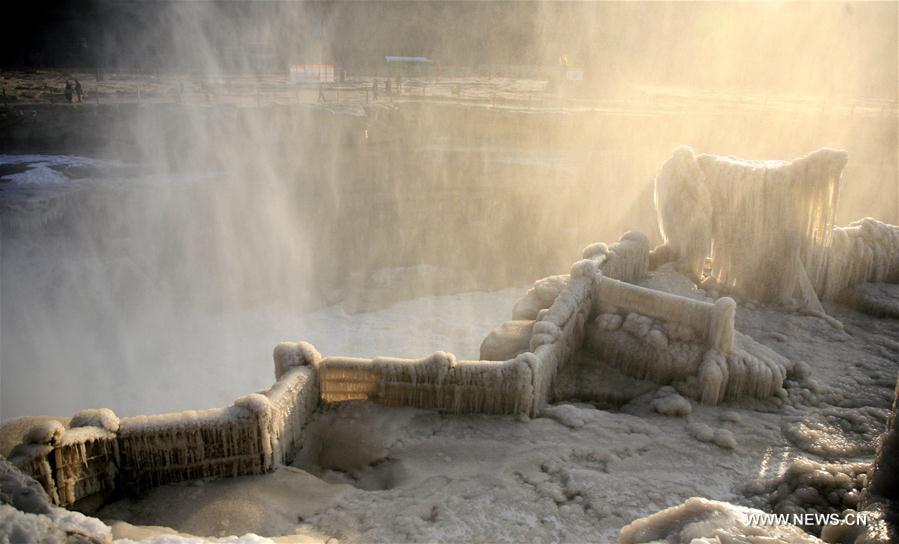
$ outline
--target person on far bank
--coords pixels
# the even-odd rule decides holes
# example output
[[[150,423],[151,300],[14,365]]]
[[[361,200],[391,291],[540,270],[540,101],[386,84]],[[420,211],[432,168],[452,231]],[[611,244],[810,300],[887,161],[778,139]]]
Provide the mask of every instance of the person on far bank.
[[[71,80],[67,79],[64,92],[67,102],[72,103],[73,97],[74,87]]]
[[[74,89],[76,98],[78,103],[82,102],[84,94],[82,85],[78,79],[75,79],[75,84]]]

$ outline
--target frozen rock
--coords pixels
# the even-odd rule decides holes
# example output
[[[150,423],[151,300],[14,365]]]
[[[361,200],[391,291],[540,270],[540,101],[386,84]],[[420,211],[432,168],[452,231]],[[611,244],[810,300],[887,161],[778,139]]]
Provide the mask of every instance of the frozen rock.
[[[667,350],[669,344],[668,337],[660,329],[654,328],[650,330],[647,336],[647,342],[655,348],[656,350],[661,351]]]
[[[553,303],[560,293],[568,284],[570,280],[570,276],[568,274],[551,276],[538,280],[534,285],[534,291],[541,308],[548,308]]]
[[[899,432],[896,427],[896,418],[899,411],[899,380],[897,380],[892,410],[887,421],[886,430],[879,441],[876,456],[870,472],[870,481],[866,477],[864,481],[867,486],[864,500],[859,506],[868,511],[885,511],[886,516],[892,517],[891,508],[895,513],[895,506],[899,497]]]
[[[537,295],[535,289],[531,288],[514,306],[512,316],[513,320],[535,320],[539,311],[545,307],[541,306]]]
[[[804,451],[822,456],[826,459],[844,459],[874,454],[877,439],[880,435],[888,415],[886,410],[872,407],[850,408],[829,407],[811,414],[787,419],[782,426],[783,435],[793,444]]]
[[[547,406],[541,411],[541,416],[550,418],[558,422],[567,427],[574,429],[585,426],[585,420],[582,414],[582,410],[574,406],[567,404],[561,404],[563,405]]]
[[[721,448],[730,449],[735,449],[737,446],[737,442],[733,434],[730,430],[718,428],[714,431],[713,442]]]
[[[28,444],[40,444],[53,445],[59,443],[65,431],[65,429],[62,424],[55,420],[50,420],[40,423],[31,428],[26,434],[23,441]]]
[[[107,408],[101,408],[99,409],[87,409],[77,412],[72,418],[69,425],[71,428],[86,427],[98,427],[111,432],[118,432],[120,421],[113,411]]]
[[[663,330],[671,341],[687,342],[694,341],[699,337],[694,330],[688,325],[674,322],[667,322],[663,324]]]
[[[511,359],[529,349],[529,344],[535,322],[531,320],[508,321],[493,329],[483,341],[480,348],[480,360],[501,361]]]
[[[751,524],[750,515],[764,515],[762,511],[739,506],[728,503],[693,497],[681,504],[634,521],[622,528],[619,535],[619,544],[643,544],[669,542],[677,542],[699,544],[725,543],[740,544],[819,544],[820,540],[795,526],[789,525],[771,525]]]
[[[609,248],[607,244],[602,242],[596,242],[585,247],[582,252],[582,259],[589,259],[594,258],[601,255],[609,255]]]
[[[622,326],[623,318],[618,313],[603,313],[596,317],[596,323],[601,329],[611,331],[617,330]]]
[[[806,459],[799,459],[790,464],[781,476],[749,483],[743,491],[749,497],[751,505],[778,513],[803,513],[838,514],[849,508],[855,508],[858,501],[858,494],[864,486],[865,475],[868,465],[864,463],[842,464],[822,464]]]
[[[686,398],[676,393],[672,393],[656,398],[649,404],[653,410],[660,414],[668,416],[684,416],[689,415],[692,411],[692,405]]]
[[[714,438],[714,430],[706,424],[699,422],[690,422],[686,428],[687,432],[696,439],[702,442],[711,442]]]
[[[0,503],[6,503],[24,512],[36,514],[46,514],[51,511],[52,505],[49,498],[41,485],[36,481],[22,472],[0,456]]]
[[[652,326],[653,320],[646,316],[645,316],[632,312],[626,316],[622,325],[623,329],[640,338],[647,336]]]

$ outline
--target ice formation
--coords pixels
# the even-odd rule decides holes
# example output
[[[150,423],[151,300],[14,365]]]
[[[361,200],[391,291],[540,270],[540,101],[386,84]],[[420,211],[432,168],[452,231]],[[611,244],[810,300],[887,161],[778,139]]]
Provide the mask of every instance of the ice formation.
[[[800,460],[791,464],[781,476],[767,480],[756,481],[749,484],[744,491],[750,497],[753,506],[777,513],[786,514],[803,514],[808,513],[841,514],[847,509],[858,509],[861,491],[866,486],[868,463],[842,464],[823,464],[808,460]],[[815,527],[815,532],[820,533],[821,527]]]
[[[29,444],[56,445],[60,442],[65,431],[65,427],[56,420],[48,420],[31,428],[26,434],[24,438],[24,443]]]
[[[324,357],[319,366],[323,402],[338,402],[352,400],[372,400],[391,405],[401,405],[435,409],[455,413],[487,413],[526,414],[531,410],[533,394],[533,372],[527,355],[506,361],[457,361],[452,354],[437,352],[428,357],[416,360],[382,357],[371,359],[343,357]]]
[[[273,357],[275,369],[275,379],[279,381],[282,375],[292,368],[307,365],[316,366],[321,359],[321,356],[314,346],[306,342],[281,342],[273,349]]]
[[[320,357],[312,346],[302,343],[281,343],[274,351],[273,356],[278,380],[268,391],[242,396],[232,406],[207,410],[132,417],[120,419],[109,409],[82,410],[72,418],[69,430],[53,419],[37,425],[27,433],[25,442],[13,449],[11,461],[41,484],[54,504],[70,506],[86,500],[101,499],[123,490],[134,492],[172,482],[210,477],[258,474],[290,461],[303,443],[302,429],[319,402],[318,379],[314,366]]]
[[[491,331],[481,344],[479,357],[483,360],[506,360],[528,351],[535,320],[512,320],[501,324]]]
[[[828,407],[820,410],[813,415],[789,417],[782,425],[782,431],[785,438],[802,450],[830,460],[849,459],[874,454],[876,442],[883,431],[883,422],[887,420],[888,410],[871,407],[848,408]]]
[[[750,523],[750,515],[763,515],[762,511],[738,506],[722,502],[693,497],[681,504],[634,521],[622,528],[619,537],[619,544],[648,544],[666,542],[679,542],[697,544],[725,543],[734,544],[811,544],[822,542],[796,526],[788,525],[759,526]]]
[[[872,218],[864,218],[847,226],[834,229],[832,246],[828,256],[827,274],[820,292],[824,298],[833,299],[845,293],[846,290],[865,282],[899,283],[899,227],[881,222]]]
[[[688,434],[700,442],[712,443],[724,449],[736,449],[738,444],[734,435],[730,430],[722,428],[713,428],[705,423],[694,421],[690,421],[686,428]]]
[[[657,391],[656,396],[652,401],[650,405],[654,411],[663,415],[672,416],[684,416],[689,415],[692,411],[692,406],[688,400],[679,394],[672,387],[666,386]]]
[[[714,304],[672,294],[647,289],[603,277],[596,292],[600,314],[588,328],[587,346],[604,360],[630,376],[663,384],[676,383],[681,392],[709,404],[717,404],[726,399],[749,397],[765,398],[780,394],[784,380],[792,365],[788,360],[734,330],[733,324],[735,305],[730,298],[719,299]]]
[[[660,170],[655,181],[655,203],[664,244],[655,250],[656,260],[676,260],[685,272],[710,284],[749,300],[777,303],[823,313],[818,297],[834,298],[848,287],[867,281],[896,281],[899,274],[899,228],[868,218],[844,228],[835,228],[834,222],[842,172],[848,158],[846,152],[822,149],[794,161],[751,161],[705,154],[696,155],[690,147],[678,147]],[[708,258],[712,268],[705,269]]]
[[[102,408],[100,409],[88,409],[77,412],[72,418],[69,424],[70,428],[87,427],[97,427],[113,433],[119,431],[120,420],[109,408]]]
[[[97,520],[79,513],[58,509],[50,515],[41,515],[23,512],[7,504],[0,504],[0,541],[4,544],[35,543],[70,544],[112,544],[110,529]]]
[[[200,478],[260,474],[292,461],[304,444],[308,419],[320,404],[362,400],[455,413],[478,413],[551,417],[571,429],[586,427],[588,420],[576,405],[548,403],[562,400],[557,376],[574,364],[583,372],[595,371],[607,389],[622,385],[624,402],[648,392],[649,408],[660,415],[687,417],[686,434],[727,450],[739,447],[734,431],[705,424],[690,399],[712,405],[731,399],[785,397],[784,383],[790,373],[799,378],[808,365],[793,362],[735,330],[736,302],[729,296],[710,300],[703,295],[720,289],[747,299],[784,303],[821,312],[818,297],[841,298],[864,281],[899,281],[899,229],[868,218],[845,228],[833,227],[833,217],[845,153],[823,150],[793,162],[753,162],[695,154],[688,148],[678,148],[656,178],[656,203],[665,244],[650,253],[648,237],[631,231],[614,244],[591,244],[566,274],[540,279],[514,307],[512,320],[496,328],[481,344],[481,361],[458,360],[452,353],[436,352],[420,359],[323,357],[306,342],[282,342],[273,351],[276,382],[268,390],[239,397],[230,407],[120,419],[108,409],[84,410],[74,415],[68,429],[54,420],[34,427],[10,456],[13,463],[40,483],[52,504],[70,506],[105,500],[111,493],[140,491],[167,483]],[[621,542],[644,542],[662,539],[746,542],[814,542],[799,529],[746,527],[742,520],[748,509],[694,498],[622,529]],[[797,465],[779,480],[756,484],[759,504],[782,510],[853,507],[859,500],[855,492],[866,476],[852,467],[847,487],[846,472],[826,466]],[[683,296],[637,285],[655,265],[672,260],[708,289],[704,292],[679,275],[696,292]],[[809,421],[783,429],[792,440],[809,442],[822,431]],[[890,459],[882,457],[880,474],[889,474]],[[779,265],[772,268],[757,264],[774,259]]]
[[[50,513],[52,505],[46,493],[39,483],[24,474],[11,463],[0,456],[0,503],[10,505],[24,512],[38,514]]]

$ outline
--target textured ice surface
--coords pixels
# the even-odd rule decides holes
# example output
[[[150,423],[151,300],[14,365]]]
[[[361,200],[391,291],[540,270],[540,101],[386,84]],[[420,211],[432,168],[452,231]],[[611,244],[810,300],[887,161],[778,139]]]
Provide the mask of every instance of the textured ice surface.
[[[794,526],[757,526],[750,523],[748,516],[762,514],[764,512],[717,501],[713,501],[694,497],[677,506],[664,510],[642,519],[636,520],[622,529],[619,541],[622,544],[677,542],[696,544],[814,544],[822,541]]]
[[[860,495],[867,478],[868,463],[842,464],[824,464],[804,459],[799,459],[789,465],[786,471],[778,477],[748,483],[744,490],[753,506],[776,513],[789,514],[819,513],[826,514],[841,514],[845,509],[858,509]],[[807,528],[820,534],[821,526]]]
[[[110,528],[100,521],[77,512],[73,512],[59,508],[54,508],[47,514],[26,513],[6,504],[0,504],[0,540],[3,544],[36,543],[59,544],[67,543],[78,544],[108,544],[112,542]]]

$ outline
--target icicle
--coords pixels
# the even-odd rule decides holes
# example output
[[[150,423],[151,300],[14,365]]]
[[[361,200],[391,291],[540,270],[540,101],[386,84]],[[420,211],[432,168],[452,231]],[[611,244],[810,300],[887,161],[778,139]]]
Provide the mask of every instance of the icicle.
[[[704,262],[708,256],[712,259],[712,276],[718,285],[749,299],[789,304],[797,299],[796,291],[801,290],[800,301],[813,306],[824,289],[841,173],[847,161],[846,152],[823,149],[792,162],[774,161],[747,161],[711,155],[694,155],[690,147],[680,147],[661,168],[655,180],[655,200],[660,230],[666,246],[677,258],[682,269],[698,280],[702,278]],[[779,264],[774,267],[768,265],[773,260]]]

